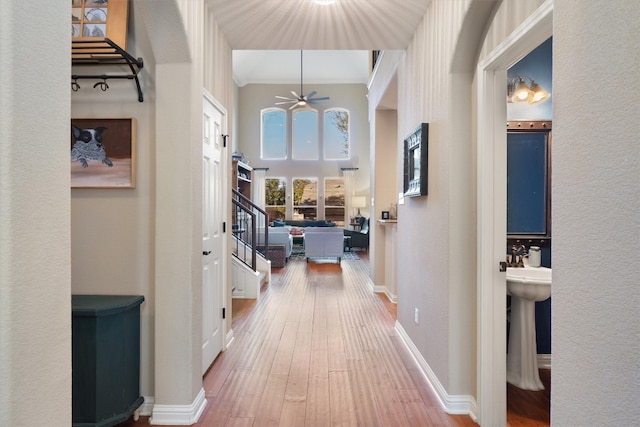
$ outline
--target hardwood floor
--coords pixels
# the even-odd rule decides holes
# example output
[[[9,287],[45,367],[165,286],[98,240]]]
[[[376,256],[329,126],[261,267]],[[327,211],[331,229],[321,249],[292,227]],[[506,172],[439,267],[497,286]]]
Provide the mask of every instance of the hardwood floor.
[[[414,361],[395,333],[396,306],[385,297],[371,292],[366,253],[360,254],[361,260],[343,260],[340,264],[291,261],[282,269],[272,269],[272,282],[263,288],[260,300],[233,300],[233,326],[235,337],[228,350],[220,354],[204,378],[203,384],[208,405],[196,426],[442,426],[478,426],[471,418],[465,415],[450,415],[444,412]],[[137,422],[129,421],[124,426],[148,425],[148,417],[141,417]],[[524,422],[513,426],[531,426],[523,415]]]

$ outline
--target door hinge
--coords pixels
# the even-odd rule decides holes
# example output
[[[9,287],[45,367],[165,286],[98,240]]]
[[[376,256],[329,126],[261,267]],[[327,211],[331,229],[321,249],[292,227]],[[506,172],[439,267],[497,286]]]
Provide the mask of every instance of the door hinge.
[[[228,135],[222,135],[223,141],[223,147],[226,147],[227,145],[227,139]]]
[[[223,222],[222,227],[222,232],[225,233],[226,233],[226,222],[227,221]]]
[[[222,319],[226,319],[226,308],[222,308]]]

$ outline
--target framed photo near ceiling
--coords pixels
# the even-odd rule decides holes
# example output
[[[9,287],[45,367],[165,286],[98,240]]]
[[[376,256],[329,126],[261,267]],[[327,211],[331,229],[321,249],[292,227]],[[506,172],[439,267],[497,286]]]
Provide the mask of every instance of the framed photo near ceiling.
[[[72,5],[71,24],[72,41],[99,41],[108,38],[123,49],[126,49],[127,33],[128,7],[128,0],[71,0]]]
[[[136,156],[135,137],[136,131],[135,120],[131,118],[84,118],[80,119],[71,119],[71,141],[70,145],[71,171],[71,188],[135,188],[135,172]]]
[[[403,186],[404,196],[408,197],[421,196],[427,195],[428,181],[428,123],[422,123],[404,139],[404,181]]]

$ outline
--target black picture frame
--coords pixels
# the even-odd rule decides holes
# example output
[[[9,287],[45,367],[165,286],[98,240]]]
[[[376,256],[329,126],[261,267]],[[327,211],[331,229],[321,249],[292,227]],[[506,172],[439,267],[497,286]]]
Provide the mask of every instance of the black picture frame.
[[[428,194],[428,123],[420,123],[404,140],[404,178],[403,189],[405,197],[424,196]]]
[[[382,220],[386,220],[390,219],[389,211],[382,211],[381,214],[381,218]]]

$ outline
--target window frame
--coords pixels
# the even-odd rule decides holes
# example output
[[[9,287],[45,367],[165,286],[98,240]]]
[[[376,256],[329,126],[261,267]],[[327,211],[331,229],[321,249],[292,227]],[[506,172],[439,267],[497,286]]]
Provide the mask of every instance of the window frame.
[[[292,195],[291,199],[292,207],[292,211],[295,215],[297,209],[308,210],[315,210],[314,218],[307,218],[305,215],[305,219],[318,219],[319,209],[319,192],[318,185],[319,181],[318,177],[311,177],[307,176],[305,177],[292,177]],[[315,200],[315,205],[303,204],[296,205],[296,180],[308,180],[316,183]]]
[[[351,127],[351,115],[349,110],[345,108],[339,107],[332,107],[324,110],[323,115],[323,159],[328,160],[351,160],[351,141],[350,137]],[[346,156],[342,157],[330,157],[327,152],[328,141],[327,136],[328,132],[327,131],[327,115],[334,112],[341,112],[346,113],[347,117],[347,121],[348,127],[346,133]]]
[[[260,110],[260,158],[263,160],[286,160],[288,157],[287,141],[288,137],[288,117],[287,110],[281,108],[275,107],[269,107]],[[265,114],[277,112],[283,114],[284,118],[283,131],[284,135],[283,136],[282,146],[284,153],[284,157],[265,157]]]
[[[293,110],[291,116],[291,133],[292,159],[300,161],[316,161],[320,160],[319,153],[320,136],[319,131],[319,111],[315,109],[311,108],[306,108],[302,109]],[[296,151],[296,115],[302,113],[315,113],[315,130],[314,153],[315,157],[309,158],[301,158],[297,156],[301,155]]]
[[[324,177],[324,182],[323,189],[324,199],[323,212],[325,220],[332,219],[333,215],[327,215],[327,209],[342,209],[342,219],[337,221],[334,220],[337,226],[344,227],[346,223],[346,200],[345,177]],[[328,204],[327,201],[329,200],[327,188],[327,182],[330,180],[341,181],[342,191],[342,205]]]
[[[284,220],[287,216],[287,191],[288,181],[286,177],[280,176],[265,176],[265,197],[264,204],[266,213],[269,213],[270,209],[284,208],[283,209]],[[276,204],[269,204],[267,199],[268,195],[268,180],[278,180],[279,184],[284,184],[284,197],[282,205]],[[281,218],[272,218],[269,214],[269,220],[272,221]]]

